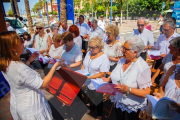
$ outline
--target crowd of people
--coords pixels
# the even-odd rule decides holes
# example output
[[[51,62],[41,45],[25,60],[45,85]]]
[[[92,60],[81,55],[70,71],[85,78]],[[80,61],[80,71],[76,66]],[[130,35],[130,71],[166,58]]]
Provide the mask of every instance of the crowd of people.
[[[13,119],[25,119],[30,120],[34,119],[43,120],[48,120],[53,119],[51,110],[49,106],[42,90],[47,87],[50,82],[57,67],[63,66],[74,71],[86,69],[90,73],[87,78],[88,79],[84,84],[87,88],[87,94],[90,100],[87,106],[89,108],[88,113],[95,108],[97,109],[97,120],[102,119],[103,111],[103,94],[96,92],[95,88],[90,80],[93,79],[102,78],[103,82],[110,82],[117,85],[114,87],[121,92],[110,96],[110,100],[114,103],[115,114],[117,120],[125,120],[125,114],[128,120],[139,120],[139,115],[140,111],[145,110],[147,105],[146,95],[150,93],[150,88],[161,71],[164,71],[164,74],[160,81],[160,85],[159,92],[153,94],[159,99],[163,97],[168,97],[176,101],[176,104],[172,103],[171,105],[175,107],[177,112],[173,119],[178,120],[180,117],[180,68],[180,35],[174,31],[175,27],[175,22],[171,19],[167,19],[163,21],[163,33],[158,38],[156,43],[154,43],[154,38],[147,20],[142,17],[139,18],[137,22],[137,29],[134,30],[130,36],[125,37],[125,43],[122,45],[119,34],[120,32],[118,26],[112,24],[105,26],[105,24],[102,15],[99,21],[93,19],[89,25],[84,22],[84,16],[80,14],[78,24],[69,26],[66,21],[60,22],[56,22],[54,21],[50,23],[50,32],[46,33],[44,30],[44,23],[40,22],[36,24],[37,33],[33,39],[25,32],[22,39],[13,31],[4,32],[0,33],[0,69],[11,88],[10,108]],[[36,72],[28,66],[40,55],[55,59],[59,59],[61,61],[56,62],[43,79]],[[156,64],[157,71],[151,79],[151,69],[150,68],[146,61],[147,55],[147,50],[151,49],[152,47],[161,52],[160,58]],[[39,51],[32,54],[24,64],[19,57],[24,51],[24,47],[32,47]],[[51,59],[48,63],[52,63]],[[107,75],[110,71],[111,75]]]

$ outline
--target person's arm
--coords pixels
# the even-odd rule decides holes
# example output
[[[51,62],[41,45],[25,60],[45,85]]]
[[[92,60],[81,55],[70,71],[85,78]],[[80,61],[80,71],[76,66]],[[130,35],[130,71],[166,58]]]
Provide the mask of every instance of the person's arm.
[[[88,76],[88,79],[92,79],[101,78],[105,76],[105,72],[100,72],[96,74],[91,76]]]
[[[56,62],[50,70],[48,74],[47,74],[43,80],[43,84],[41,85],[40,89],[45,89],[49,84],[53,76],[54,72],[55,72],[57,67],[62,65],[62,63],[60,62]]]
[[[32,54],[31,55],[27,61],[24,63],[28,66],[29,66],[31,62],[35,60],[35,58],[36,58],[40,55],[36,52]]]
[[[77,67],[81,65],[82,61],[79,61],[74,63],[66,66],[69,68],[72,68]]]
[[[35,48],[36,40],[36,36],[34,39],[33,48]]]
[[[163,72],[164,64],[162,62],[161,64],[156,71],[151,80],[152,81],[152,85],[153,84],[156,78],[161,72],[162,70]]]
[[[81,68],[81,70],[84,69],[84,65],[82,65]]]

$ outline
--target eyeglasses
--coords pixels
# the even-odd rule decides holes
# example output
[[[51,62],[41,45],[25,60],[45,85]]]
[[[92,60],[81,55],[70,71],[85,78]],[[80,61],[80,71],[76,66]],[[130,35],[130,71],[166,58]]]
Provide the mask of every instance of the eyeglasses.
[[[163,31],[167,32],[168,31],[171,29],[163,29]]]
[[[138,27],[141,27],[139,26],[144,27],[144,24],[138,24]]]
[[[94,50],[98,47],[94,47],[88,46],[89,50],[92,50],[90,49]]]
[[[128,49],[123,46],[122,45],[121,49],[126,52],[126,51],[131,50],[133,49]]]
[[[37,31],[38,29],[41,30],[42,28],[43,27],[39,28],[36,28]]]
[[[108,35],[112,34],[110,32],[106,32],[107,36]]]

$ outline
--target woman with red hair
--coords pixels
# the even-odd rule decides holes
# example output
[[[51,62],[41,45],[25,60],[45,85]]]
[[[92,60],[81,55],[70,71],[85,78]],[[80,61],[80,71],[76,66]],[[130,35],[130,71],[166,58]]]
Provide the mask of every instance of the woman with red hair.
[[[81,50],[82,48],[82,39],[79,35],[79,28],[75,25],[71,25],[69,28],[69,33],[70,31],[73,35],[73,40],[80,48]]]

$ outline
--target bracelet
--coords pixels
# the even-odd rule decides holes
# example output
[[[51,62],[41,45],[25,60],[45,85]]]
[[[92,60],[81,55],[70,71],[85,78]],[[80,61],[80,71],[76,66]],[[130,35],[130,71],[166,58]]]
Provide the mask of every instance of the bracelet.
[[[130,86],[127,92],[127,94],[129,94],[131,90]]]

